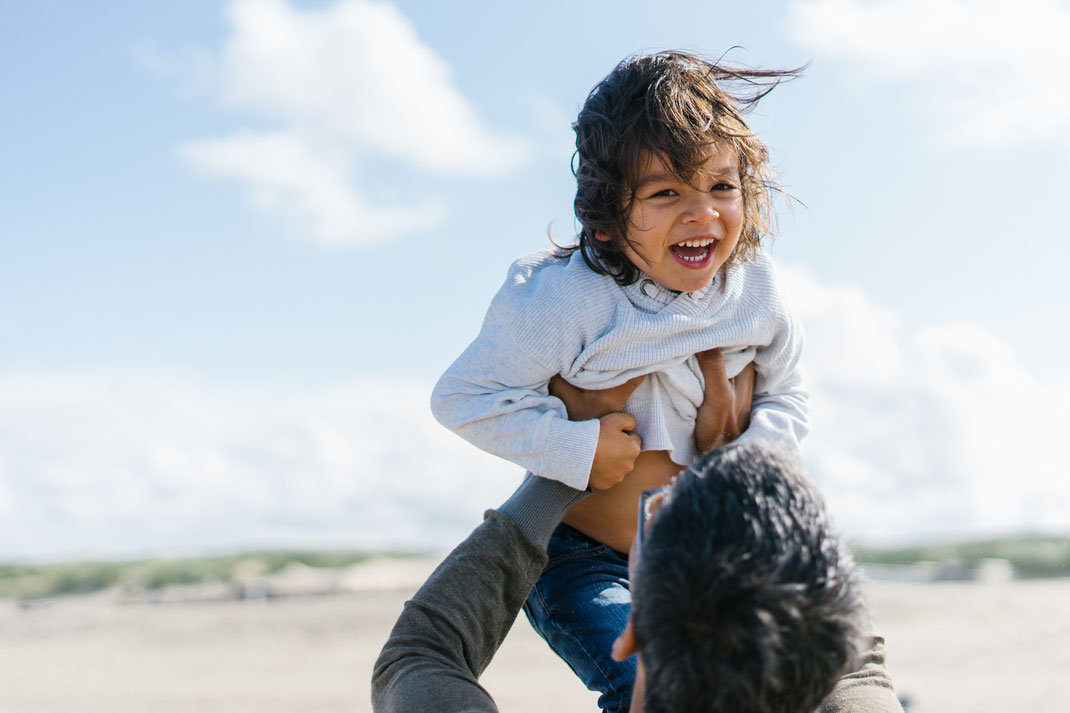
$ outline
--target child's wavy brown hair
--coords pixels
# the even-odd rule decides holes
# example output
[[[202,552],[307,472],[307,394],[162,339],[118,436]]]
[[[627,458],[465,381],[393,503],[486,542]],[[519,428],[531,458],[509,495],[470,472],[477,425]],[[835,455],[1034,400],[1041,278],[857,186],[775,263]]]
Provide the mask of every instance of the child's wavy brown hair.
[[[756,70],[729,67],[679,50],[630,57],[622,61],[589,94],[575,123],[576,145],[572,169],[578,183],[574,209],[581,226],[577,244],[567,251],[579,250],[590,268],[625,285],[636,282],[640,273],[623,252],[644,152],[656,154],[678,175],[690,181],[719,144],[730,146],[737,155],[744,211],[740,241],[725,266],[745,260],[757,250],[761,237],[773,232],[772,193],[779,190],[771,175],[768,149],[747,126],[741,115],[782,81],[797,76],[802,70]],[[607,241],[596,240],[599,230],[611,238]]]

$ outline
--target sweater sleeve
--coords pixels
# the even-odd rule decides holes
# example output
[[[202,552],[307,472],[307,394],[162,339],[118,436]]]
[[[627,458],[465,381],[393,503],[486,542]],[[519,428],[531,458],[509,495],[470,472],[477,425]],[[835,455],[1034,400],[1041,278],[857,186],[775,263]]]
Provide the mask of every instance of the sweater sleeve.
[[[405,606],[375,664],[372,679],[372,701],[374,713],[410,713],[414,711],[441,711],[445,713],[497,713],[498,709],[490,695],[477,681],[498,649],[512,625],[524,601],[546,563],[546,552],[526,538],[513,522],[495,511],[489,511],[486,520],[442,562]]]
[[[599,421],[569,422],[564,404],[548,393],[549,378],[564,371],[579,350],[578,337],[569,330],[568,320],[561,318],[558,297],[515,263],[505,284],[491,303],[479,335],[442,376],[431,394],[431,410],[440,423],[483,450],[513,462],[534,473],[583,491],[587,486],[599,435]]]
[[[870,648],[863,653],[853,671],[844,675],[821,705],[817,713],[902,713],[903,709],[894,691],[893,685],[885,667],[884,639],[875,635],[870,642]]]
[[[488,692],[477,681],[499,648],[527,596],[547,563],[546,543],[569,507],[583,499],[587,494],[536,476],[529,476],[497,511],[487,511],[485,521],[440,564],[403,610],[373,669],[372,698],[374,713],[409,713],[413,711],[442,711],[446,713],[495,713],[497,708]]]
[[[809,431],[808,401],[810,396],[804,385],[800,360],[803,344],[803,331],[799,320],[782,300],[777,289],[771,263],[766,258],[767,276],[770,291],[767,298],[753,307],[769,313],[774,330],[768,345],[758,345],[754,361],[756,373],[754,392],[748,429],[738,438],[739,442],[761,442],[777,444],[789,444],[797,451],[802,439]]]

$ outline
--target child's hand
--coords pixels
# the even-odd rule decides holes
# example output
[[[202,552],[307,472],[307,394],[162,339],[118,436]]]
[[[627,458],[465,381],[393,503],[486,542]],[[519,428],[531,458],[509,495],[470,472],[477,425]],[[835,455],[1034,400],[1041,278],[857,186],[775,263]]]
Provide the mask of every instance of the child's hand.
[[[602,390],[588,390],[575,387],[559,376],[553,376],[549,383],[549,393],[564,402],[570,421],[600,419],[600,432],[589,480],[590,487],[594,490],[604,490],[616,485],[633,469],[641,447],[641,438],[631,431],[637,426],[634,416],[622,412],[627,400],[642,381],[645,376],[637,376],[618,386]]]
[[[704,399],[698,410],[696,421],[695,436],[696,447],[700,453],[723,445],[736,439],[749,426],[749,416],[754,384],[754,363],[747,364],[741,372],[731,380],[727,379],[721,351],[716,348],[696,354],[705,384]]]
[[[621,412],[632,393],[643,380],[644,376],[637,376],[615,387],[601,390],[589,390],[576,387],[564,380],[559,374],[549,380],[549,393],[558,398],[565,404],[569,420],[578,421],[597,419],[614,412]]]
[[[619,483],[633,468],[641,448],[641,438],[631,430],[636,426],[635,416],[621,412],[613,412],[600,417],[600,432],[589,480],[589,485],[592,490],[605,490]]]

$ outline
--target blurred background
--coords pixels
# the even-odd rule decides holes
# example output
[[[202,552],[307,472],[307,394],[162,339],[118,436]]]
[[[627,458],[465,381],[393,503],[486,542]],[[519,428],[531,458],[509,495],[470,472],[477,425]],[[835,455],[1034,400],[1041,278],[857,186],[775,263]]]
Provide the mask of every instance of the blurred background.
[[[787,0],[776,2],[489,2],[261,0],[85,3],[0,1],[0,535],[0,563],[205,554],[278,547],[446,551],[514,488],[520,469],[482,453],[434,423],[426,403],[434,381],[476,334],[486,307],[514,257],[574,237],[571,123],[590,88],[627,54],[680,47],[752,67],[807,67],[802,78],[778,87],[751,116],[752,127],[769,144],[784,189],[778,236],[769,246],[807,331],[806,363],[814,412],[805,459],[852,542],[880,546],[1070,533],[1070,390],[1065,271],[1070,252],[1070,215],[1063,206],[1070,181],[1070,5],[1061,0]]]
[[[1067,709],[1070,626],[1070,552],[1070,353],[1064,273],[1070,256],[1070,89],[1070,2],[1056,0],[776,0],[769,2],[434,2],[430,0],[185,0],[181,2],[0,0],[0,631],[1,711],[368,711],[368,679],[375,656],[402,604],[435,564],[436,557],[369,557],[371,551],[442,553],[453,546],[519,482],[520,468],[478,451],[433,422],[427,402],[433,382],[472,339],[513,258],[574,237],[571,122],[592,86],[630,53],[681,47],[746,66],[807,69],[763,100],[749,122],[769,146],[783,188],[778,237],[768,245],[807,332],[806,365],[814,412],[804,460],[866,567],[873,612],[889,643],[889,667],[910,713]],[[484,681],[506,710],[593,710],[594,699],[525,624],[514,628]]]

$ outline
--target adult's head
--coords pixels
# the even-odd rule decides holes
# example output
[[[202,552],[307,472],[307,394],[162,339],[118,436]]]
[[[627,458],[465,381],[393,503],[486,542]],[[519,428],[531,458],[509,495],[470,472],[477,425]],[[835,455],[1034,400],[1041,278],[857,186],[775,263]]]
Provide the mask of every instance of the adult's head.
[[[794,458],[759,446],[730,446],[707,453],[672,485],[645,533],[641,554],[633,565],[633,612],[624,648],[637,648],[645,695],[641,703],[644,713],[714,712],[735,713],[811,713],[828,694],[859,649],[865,614],[852,560],[829,521],[821,498]]]

